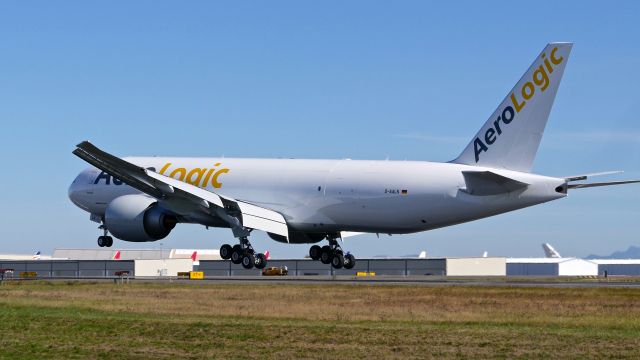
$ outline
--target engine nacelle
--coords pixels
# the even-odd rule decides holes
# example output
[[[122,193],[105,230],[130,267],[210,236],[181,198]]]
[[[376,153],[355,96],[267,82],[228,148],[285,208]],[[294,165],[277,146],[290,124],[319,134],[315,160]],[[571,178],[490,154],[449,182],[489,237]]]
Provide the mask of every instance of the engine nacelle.
[[[289,231],[289,243],[297,244],[301,244],[316,243],[325,239],[328,234],[324,233],[307,233],[296,231]],[[276,241],[280,242],[287,243],[287,239],[283,236],[271,233],[267,233],[270,238]]]
[[[176,218],[159,208],[155,199],[142,195],[123,195],[110,202],[106,208],[104,221],[107,228],[111,234],[117,238],[125,241],[138,242],[155,241],[165,238],[175,226],[176,222]]]

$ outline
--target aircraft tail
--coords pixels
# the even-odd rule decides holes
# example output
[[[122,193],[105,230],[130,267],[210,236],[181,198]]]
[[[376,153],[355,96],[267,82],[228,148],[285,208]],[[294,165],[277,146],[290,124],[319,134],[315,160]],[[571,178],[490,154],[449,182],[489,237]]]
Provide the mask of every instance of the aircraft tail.
[[[567,62],[572,48],[572,43],[550,43],[543,50],[530,67],[509,93],[460,155],[452,162],[456,163],[530,172],[537,151]]]
[[[548,258],[561,258],[561,255],[548,243],[543,243],[542,246],[545,253],[545,256]]]

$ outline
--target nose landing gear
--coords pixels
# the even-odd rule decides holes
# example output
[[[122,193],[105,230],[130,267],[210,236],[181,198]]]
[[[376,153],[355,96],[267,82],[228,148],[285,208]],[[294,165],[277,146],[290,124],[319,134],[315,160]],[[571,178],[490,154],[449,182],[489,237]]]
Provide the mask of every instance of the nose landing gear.
[[[309,255],[312,260],[319,260],[324,264],[331,264],[333,268],[338,269],[342,268],[351,269],[355,266],[355,257],[349,253],[345,254],[337,241],[337,237],[328,237],[329,245],[322,246],[312,245],[309,251]]]

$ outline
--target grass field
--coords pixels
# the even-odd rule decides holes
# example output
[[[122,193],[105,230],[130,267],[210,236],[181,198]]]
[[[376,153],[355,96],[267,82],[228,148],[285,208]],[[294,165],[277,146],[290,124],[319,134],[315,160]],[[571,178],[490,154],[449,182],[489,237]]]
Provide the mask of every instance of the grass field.
[[[281,285],[140,284],[120,285],[104,283],[56,282],[8,282],[0,286],[0,357],[5,358],[250,358],[254,359],[325,358],[431,358],[453,357],[494,358],[534,357],[603,358],[640,358],[640,291],[635,289],[611,288],[541,288],[452,286],[430,287],[413,286]]]

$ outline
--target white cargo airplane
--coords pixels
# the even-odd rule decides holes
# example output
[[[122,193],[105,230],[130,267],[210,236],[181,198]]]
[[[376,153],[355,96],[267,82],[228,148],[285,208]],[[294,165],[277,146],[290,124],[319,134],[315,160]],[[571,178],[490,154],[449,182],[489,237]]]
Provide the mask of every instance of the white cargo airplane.
[[[107,233],[126,241],[155,241],[166,237],[177,223],[194,223],[206,226],[230,228],[240,243],[232,247],[225,243],[220,249],[221,256],[247,268],[266,266],[266,256],[254,251],[247,238],[253,230],[265,231],[273,240],[291,243],[316,243],[326,239],[329,244],[322,247],[313,244],[309,252],[310,257],[337,268],[353,268],[355,256],[343,252],[337,240],[351,233],[408,234],[468,222],[565,197],[570,189],[640,182],[636,180],[599,183],[574,183],[598,174],[558,178],[539,175],[530,172],[552,105],[572,47],[571,43],[550,43],[545,48],[459,156],[448,163],[413,161],[385,161],[143,157],[117,158],[84,141],[72,152],[94,166],[81,172],[70,186],[69,197],[74,204],[90,213],[91,219],[102,224],[104,235],[98,238],[98,246],[112,246],[113,240]]]

